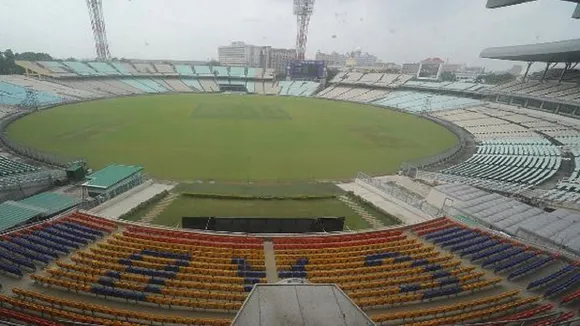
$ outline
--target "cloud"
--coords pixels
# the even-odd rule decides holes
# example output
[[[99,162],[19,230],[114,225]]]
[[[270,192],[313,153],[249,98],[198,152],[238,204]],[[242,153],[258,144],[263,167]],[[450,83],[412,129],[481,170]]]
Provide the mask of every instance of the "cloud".
[[[441,57],[457,63],[484,64],[493,68],[503,68],[513,63],[480,59],[479,52],[486,47],[551,41],[579,37],[580,21],[569,18],[576,4],[570,2],[542,0],[522,5],[490,10],[485,8],[485,0],[448,0],[442,1],[408,0],[317,0],[310,26],[307,55],[312,57],[317,50],[344,52],[360,47],[387,62],[413,62],[429,57]],[[293,0],[217,0],[204,2],[197,0],[134,0],[130,1],[102,0],[111,52],[114,56],[131,58],[204,60],[217,57],[217,46],[227,44],[232,41],[243,41],[253,44],[292,48],[295,42],[296,20],[292,13]],[[31,51],[48,52],[58,57],[91,58],[95,56],[89,18],[85,2],[77,0],[51,0],[51,6],[45,6],[45,0],[2,0],[0,4],[0,46],[13,49],[18,52]]]

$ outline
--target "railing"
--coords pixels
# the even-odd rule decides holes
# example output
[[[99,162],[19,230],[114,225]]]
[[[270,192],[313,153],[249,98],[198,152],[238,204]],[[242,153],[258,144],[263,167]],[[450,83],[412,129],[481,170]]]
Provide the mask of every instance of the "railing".
[[[552,242],[550,239],[541,239],[536,235],[528,232],[522,229],[518,229],[517,234],[507,233],[501,230],[495,229],[492,225],[485,221],[479,219],[457,207],[450,205],[443,205],[442,210],[446,216],[450,217],[459,222],[467,225],[471,227],[483,228],[485,230],[504,237],[508,237],[525,244],[529,244],[533,246],[555,255],[564,256],[572,260],[576,260],[580,259],[580,255],[570,249]],[[476,223],[472,224],[466,223],[464,216]]]
[[[395,198],[405,203],[422,211],[431,216],[438,216],[441,210],[426,202],[425,198],[412,192],[408,191],[402,187],[393,184],[370,176],[362,172],[358,172],[355,180],[363,182],[383,192],[387,195]]]
[[[457,154],[466,146],[467,142],[465,135],[467,132],[460,127],[452,123],[432,116],[426,115],[422,115],[422,117],[438,124],[444,127],[454,133],[459,140],[457,144],[443,152],[436,155],[405,162],[402,164],[401,169],[404,171],[408,171],[413,168],[423,168],[428,166],[446,161],[452,158]]]

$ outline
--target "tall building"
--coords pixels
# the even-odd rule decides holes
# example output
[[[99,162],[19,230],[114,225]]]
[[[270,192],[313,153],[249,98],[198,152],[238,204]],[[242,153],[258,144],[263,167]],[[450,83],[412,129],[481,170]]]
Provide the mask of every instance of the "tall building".
[[[340,54],[334,51],[330,54],[323,53],[319,51],[316,54],[315,59],[325,61],[326,65],[329,66],[343,66],[345,65],[347,56],[342,54]]]
[[[261,59],[263,47],[246,44],[243,42],[232,42],[230,45],[218,47],[218,59],[220,64],[228,66],[240,66],[261,67],[262,57]]]
[[[418,71],[419,73],[420,64],[418,63],[405,63],[403,64],[402,65],[401,72],[402,74],[417,75]]]
[[[295,58],[296,54],[296,49],[281,49],[273,48],[270,46],[258,46],[246,44],[243,42],[232,42],[230,45],[218,47],[218,59],[220,64],[228,66],[243,66],[267,68],[271,68],[278,72],[285,72],[289,61]]]
[[[377,57],[373,55],[366,52],[364,54],[359,48],[351,53],[351,56],[359,67],[371,67],[375,65],[377,61]]]
[[[271,68],[278,72],[285,72],[288,65],[291,60],[295,59],[296,55],[296,49],[283,49],[269,48],[268,46],[269,50],[269,59],[267,62],[267,68]]]
[[[376,56],[368,53],[364,53],[359,49],[358,49],[350,53],[344,54],[340,54],[336,52],[333,52],[330,54],[323,53],[319,51],[316,54],[316,60],[321,60],[325,61],[328,66],[343,66],[370,67],[375,66],[378,60]]]

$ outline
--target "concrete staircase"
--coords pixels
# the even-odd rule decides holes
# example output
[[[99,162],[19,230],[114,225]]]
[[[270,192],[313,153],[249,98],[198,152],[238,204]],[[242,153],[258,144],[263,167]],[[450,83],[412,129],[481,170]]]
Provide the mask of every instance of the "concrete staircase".
[[[180,196],[179,194],[174,193],[170,193],[169,195],[164,198],[148,212],[147,213],[146,215],[141,218],[140,222],[145,223],[150,223],[168,207],[174,200]]]
[[[266,272],[266,278],[268,283],[274,283],[278,282],[278,278],[276,262],[275,257],[274,247],[273,243],[271,239],[264,240],[264,253]]]
[[[374,229],[384,227],[384,224],[380,220],[376,219],[373,215],[369,214],[366,210],[357,203],[347,196],[343,195],[337,198],[354,211]]]

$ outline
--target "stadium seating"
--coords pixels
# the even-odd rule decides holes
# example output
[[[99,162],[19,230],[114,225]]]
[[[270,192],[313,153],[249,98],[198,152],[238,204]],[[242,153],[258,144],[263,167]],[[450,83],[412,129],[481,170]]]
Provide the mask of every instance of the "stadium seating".
[[[107,63],[105,62],[87,62],[88,65],[100,74],[109,75],[120,75],[119,71],[118,71]]]
[[[138,73],[142,75],[154,74],[157,73],[157,72],[151,63],[133,63],[132,64],[137,72]]]
[[[58,84],[53,82],[46,81],[20,75],[6,75],[0,76],[0,80],[25,88],[35,89],[41,92],[62,98],[65,101],[88,99],[95,97],[92,93]]]
[[[196,75],[193,71],[192,67],[189,65],[177,64],[176,66],[175,64],[175,69],[178,74],[184,76],[196,76]]]
[[[227,67],[219,66],[214,66],[213,65],[212,70],[216,77],[229,77],[230,75]]]
[[[167,85],[172,88],[177,92],[192,92],[193,90],[186,84],[181,80],[179,79],[166,79],[164,80]]]
[[[246,76],[246,68],[244,67],[230,67],[230,71],[229,72],[231,77],[245,78]]]
[[[196,91],[201,92],[206,91],[201,85],[200,83],[201,82],[196,79],[191,79],[187,78],[186,80],[185,78],[181,80],[184,84],[194,91]],[[211,90],[206,90],[209,91]]]
[[[155,63],[154,66],[157,71],[158,72],[163,74],[170,75],[176,74],[176,73],[172,66],[168,64],[159,63]]]
[[[63,64],[67,66],[73,71],[79,75],[84,76],[96,76],[101,75],[103,74],[96,71],[89,66],[84,63],[75,61],[64,61]]]
[[[557,147],[553,145],[546,145],[542,142],[535,144],[525,139],[519,138],[510,143],[509,140],[483,142],[477,149],[477,153],[464,162],[441,171],[443,173],[451,174],[482,179],[488,179],[513,183],[523,183],[535,185],[540,183],[554,175],[558,169],[561,162],[560,153]],[[539,141],[546,141],[546,139],[539,139]]]
[[[194,67],[195,73],[199,76],[214,76],[213,72],[211,71],[209,66],[205,66],[195,65]]]
[[[27,97],[27,92],[28,88],[25,88],[11,83],[5,82],[4,83],[0,77],[0,104],[13,105],[20,105]],[[63,99],[53,94],[47,93],[40,91],[36,91],[36,97],[40,105],[47,105],[59,103],[63,101]]]
[[[217,84],[214,80],[210,79],[201,79],[200,78],[199,83],[202,89],[206,92],[219,92],[219,88]]]
[[[57,267],[48,269],[46,275],[32,275],[36,283],[51,287],[109,298],[133,301],[160,306],[177,306],[200,310],[237,311],[254,283],[265,282],[264,256],[262,240],[257,238],[208,235],[143,227],[129,226],[120,234],[114,234],[85,251],[78,251],[70,256],[72,263],[58,260]],[[13,237],[26,237],[26,241],[32,241],[34,248],[29,245],[25,248],[40,252],[44,255],[55,257],[96,240],[96,233],[110,232],[116,227],[115,223],[92,218],[84,214],[76,213],[44,226],[36,231]],[[97,228],[99,222],[103,223]]]
[[[117,309],[107,306],[86,303],[64,299],[18,288],[12,290],[17,297],[16,299],[8,299],[6,303],[14,307],[22,308],[31,313],[57,308],[63,311],[76,312],[76,317],[91,318],[96,314],[100,314],[106,322],[111,323],[120,319],[129,319],[148,324],[153,322],[165,324],[192,325],[214,325],[219,326],[224,325],[228,325],[232,322],[228,319],[210,318],[196,318],[153,314],[127,310]],[[78,319],[68,319],[71,321],[78,321]]]
[[[132,65],[128,63],[118,62],[111,62],[111,65],[117,69],[122,75],[133,75],[138,73]]]
[[[483,273],[474,271],[472,267],[462,267],[460,261],[454,260],[452,256],[442,254],[433,247],[425,246],[413,239],[409,239],[398,230],[363,234],[365,236],[339,236],[288,238],[274,238],[279,278],[297,277],[305,278],[315,283],[336,283],[363,309],[374,307],[390,306],[406,302],[419,302],[443,296],[455,295],[467,291],[472,291],[491,286],[500,282],[499,278],[488,280],[482,279]]]

